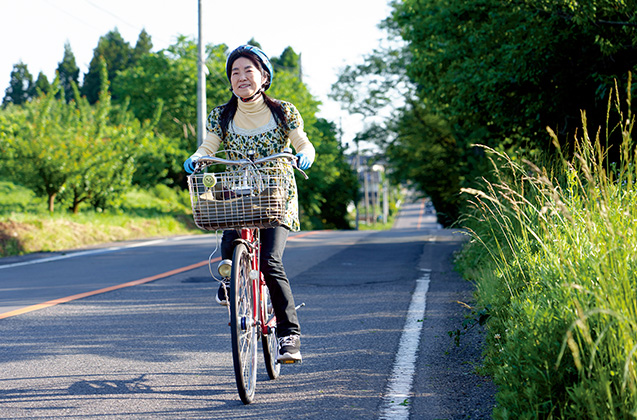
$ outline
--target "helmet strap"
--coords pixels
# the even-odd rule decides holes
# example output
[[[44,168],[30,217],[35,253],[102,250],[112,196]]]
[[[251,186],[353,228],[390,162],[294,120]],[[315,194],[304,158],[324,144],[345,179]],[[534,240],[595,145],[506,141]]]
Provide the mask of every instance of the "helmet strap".
[[[260,88],[256,93],[247,98],[240,97],[240,96],[235,93],[232,89],[230,89],[234,96],[235,96],[240,100],[243,102],[250,102],[260,94],[262,93],[262,89]]]

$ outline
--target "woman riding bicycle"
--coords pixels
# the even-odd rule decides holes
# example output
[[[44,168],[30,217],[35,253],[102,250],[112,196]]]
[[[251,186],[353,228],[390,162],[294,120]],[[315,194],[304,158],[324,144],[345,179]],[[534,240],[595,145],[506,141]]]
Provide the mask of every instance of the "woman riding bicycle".
[[[200,156],[213,155],[222,144],[224,148],[245,154],[253,150],[255,159],[281,152],[292,144],[297,153],[298,164],[301,169],[308,169],[314,161],[315,150],[303,129],[303,119],[293,104],[269,98],[264,92],[271,86],[274,73],[269,59],[258,47],[244,44],[231,52],[226,63],[226,71],[233,95],[227,103],[213,109],[207,120],[207,137],[195,153],[184,162],[184,169],[189,173],[194,172],[194,163]],[[287,202],[287,211],[281,226],[260,230],[261,244],[261,266],[277,320],[277,333],[280,351],[276,359],[280,362],[301,361],[300,344],[300,327],[291,288],[282,263],[282,259],[289,231],[299,231],[298,204],[296,183]],[[222,237],[221,252],[223,259],[232,259],[234,240],[240,236],[236,230],[225,230]],[[217,294],[217,302],[225,306],[228,302],[227,283],[222,283]],[[290,167],[289,176],[294,176]]]

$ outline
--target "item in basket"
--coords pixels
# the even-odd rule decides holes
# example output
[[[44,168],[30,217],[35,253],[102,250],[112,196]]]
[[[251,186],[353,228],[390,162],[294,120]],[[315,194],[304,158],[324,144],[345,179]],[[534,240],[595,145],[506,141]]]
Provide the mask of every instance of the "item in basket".
[[[279,225],[284,215],[285,209],[285,202],[287,195],[282,189],[276,187],[267,188],[256,196],[236,196],[230,199],[220,199],[212,195],[212,189],[201,195],[193,207],[193,214],[196,224],[201,228],[207,230],[230,229],[245,227],[274,227]],[[226,191],[221,194],[225,195]]]

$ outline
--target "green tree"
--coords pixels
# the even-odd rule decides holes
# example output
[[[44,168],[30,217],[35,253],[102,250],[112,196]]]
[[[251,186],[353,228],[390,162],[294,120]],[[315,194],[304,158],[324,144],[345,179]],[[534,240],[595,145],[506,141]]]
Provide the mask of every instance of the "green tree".
[[[0,122],[0,147],[7,158],[3,163],[2,173],[14,181],[31,189],[39,195],[47,197],[48,209],[53,212],[57,201],[68,201],[72,210],[77,212],[81,203],[90,202],[97,206],[103,206],[116,202],[118,198],[131,184],[136,158],[152,139],[153,121],[142,125],[124,110],[112,106],[106,78],[98,102],[92,107],[85,98],[80,98],[77,86],[73,83],[75,100],[68,102],[59,97],[60,83],[56,77],[50,92],[26,104],[20,112],[6,113],[7,122]],[[101,71],[106,72],[105,64]]]
[[[171,45],[168,49],[142,56],[137,66],[124,70],[114,82],[112,87],[114,95],[119,98],[129,98],[131,108],[138,119],[144,120],[152,117],[157,98],[164,101],[164,114],[157,128],[163,133],[176,138],[190,139],[191,141],[182,145],[192,147],[196,146],[196,137],[193,133],[196,122],[196,104],[197,62],[197,46],[195,42],[184,37],[180,37],[175,45]],[[219,99],[219,92],[215,92],[215,88],[220,83],[207,83],[207,93],[211,100]]]
[[[158,136],[164,144],[162,148],[146,155],[145,164],[151,165],[144,178],[135,178],[140,182],[156,182],[161,173],[166,173],[167,183],[181,184],[185,181],[182,163],[196,148],[196,128],[197,45],[194,41],[181,36],[175,44],[164,50],[143,55],[138,64],[119,73],[112,86],[113,95],[121,102],[127,101],[129,108],[140,121],[152,119],[159,101],[163,104],[163,111],[156,127]],[[207,80],[207,98],[208,110],[227,101],[229,93],[227,89],[229,85],[225,73],[225,54],[228,48],[224,45],[206,47],[207,58],[206,63],[210,71]]]
[[[111,84],[119,71],[125,70],[132,64],[134,52],[129,43],[124,40],[117,28],[116,28],[99,39],[97,47],[94,49],[93,56],[89,65],[89,69],[84,78],[81,92],[89,101],[92,104],[98,100],[100,89],[102,85],[100,65],[100,59],[103,59],[106,63],[108,74],[108,80]],[[139,50],[140,55],[147,46],[143,44],[150,41],[147,39],[145,35]]]
[[[351,227],[347,218],[349,204],[357,201],[359,188],[359,183],[355,172],[347,160],[342,146],[337,138],[338,132],[334,123],[319,117],[314,125],[314,129],[310,130],[310,138],[316,148],[317,156],[315,163],[309,171],[310,178],[306,180],[299,178],[300,190],[300,200],[305,211],[303,220],[306,229],[350,229]]]
[[[61,89],[58,93],[69,101],[74,98],[73,88],[73,84],[78,85],[79,69],[76,63],[75,57],[72,51],[70,44],[66,41],[64,48],[64,55],[62,61],[58,63],[57,72]]]
[[[139,35],[131,56],[131,65],[135,65],[138,63],[142,56],[151,52],[153,45],[151,36],[143,28]]]
[[[28,69],[26,64],[19,62],[13,66],[13,69],[10,76],[10,83],[8,88],[6,89],[2,104],[5,106],[9,104],[21,105],[29,101],[34,96],[35,90],[32,76]]]
[[[427,98],[431,110],[442,113],[457,125],[463,141],[479,141],[495,146],[505,142],[504,146],[549,149],[545,127],[554,127],[565,136],[573,134],[580,120],[580,109],[586,109],[592,122],[596,125],[605,122],[607,102],[604,98],[615,79],[626,81],[626,73],[637,65],[637,17],[628,2],[601,0],[586,1],[484,0],[468,2],[456,2],[407,0],[394,3],[393,21],[409,45],[410,56],[409,75],[418,84],[420,97]]]
[[[35,82],[35,87],[36,95],[45,94],[49,92],[51,88],[51,85],[48,79],[44,73],[40,71],[37,78]]]
[[[301,78],[301,70],[300,55],[295,52],[292,47],[287,47],[282,53],[280,57],[272,57],[271,60],[275,73],[275,78],[278,71],[286,71],[294,73],[299,75],[299,78]]]
[[[297,69],[299,65],[298,60],[296,64],[290,63],[275,74],[275,82],[267,93],[276,98],[294,103],[304,119],[305,130],[317,153],[316,161],[309,172],[310,177],[307,181],[298,176],[299,190],[299,203],[302,210],[301,222],[304,229],[330,228],[349,229],[347,206],[357,198],[358,182],[355,174],[345,158],[344,151],[337,139],[337,131],[333,123],[316,117],[320,103],[310,93],[307,87],[300,79]],[[291,48],[287,48],[287,57],[298,57]]]
[[[106,64],[104,60],[99,60],[101,86],[98,100],[92,108],[86,97],[78,99],[76,107],[79,112],[80,120],[76,125],[75,135],[76,141],[71,150],[73,154],[69,160],[76,166],[65,185],[65,196],[69,197],[71,204],[70,208],[74,213],[78,213],[81,202],[90,202],[94,207],[102,209],[117,204],[121,195],[131,187],[133,176],[136,169],[135,161],[150,142],[152,131],[161,111],[161,104],[157,109],[154,118],[142,125],[139,121],[129,116],[127,109],[112,107]],[[79,91],[75,94],[79,98]]]
[[[11,158],[4,161],[4,174],[14,181],[31,189],[39,195],[47,197],[48,209],[53,212],[56,198],[62,189],[69,175],[69,151],[64,139],[65,135],[63,127],[72,124],[71,115],[61,111],[67,107],[64,99],[56,99],[61,88],[57,77],[50,93],[25,105],[23,112],[11,114],[11,121],[20,125],[20,130],[3,130],[3,152]]]
[[[436,210],[438,221],[444,226],[450,226],[457,220],[460,210],[460,197],[458,193],[463,182],[465,166],[472,158],[464,155],[458,144],[452,129],[447,121],[428,112],[423,103],[412,103],[401,111],[400,117],[393,121],[390,126],[395,135],[392,141],[388,142],[384,155],[392,164],[391,178],[396,182],[409,183],[418,190],[426,194],[431,200]]]

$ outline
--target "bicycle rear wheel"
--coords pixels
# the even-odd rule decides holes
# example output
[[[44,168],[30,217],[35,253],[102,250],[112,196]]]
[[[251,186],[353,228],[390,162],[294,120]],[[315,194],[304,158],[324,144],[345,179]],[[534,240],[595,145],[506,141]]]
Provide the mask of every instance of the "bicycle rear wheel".
[[[250,278],[251,266],[251,256],[244,244],[240,243],[235,246],[232,269],[230,293],[229,297],[230,305],[231,331],[233,362],[236,382],[239,395],[244,405],[252,402],[254,398],[256,385],[257,353],[257,325],[254,311],[255,305],[254,297],[253,282]]]
[[[277,354],[278,346],[275,328],[270,328],[267,334],[262,334],[262,343],[264,360],[269,378],[273,380],[279,376],[281,365],[277,361]],[[263,292],[262,303],[264,307],[266,315],[266,324],[275,317],[268,288],[264,285]]]

